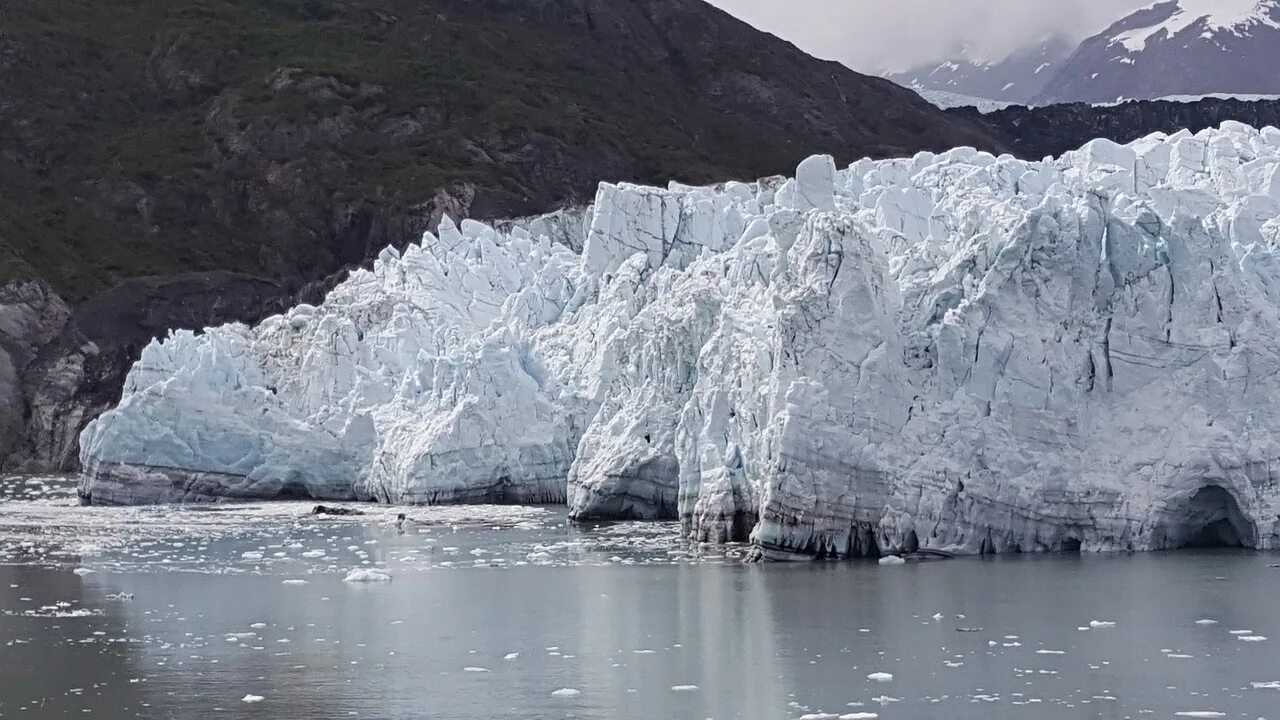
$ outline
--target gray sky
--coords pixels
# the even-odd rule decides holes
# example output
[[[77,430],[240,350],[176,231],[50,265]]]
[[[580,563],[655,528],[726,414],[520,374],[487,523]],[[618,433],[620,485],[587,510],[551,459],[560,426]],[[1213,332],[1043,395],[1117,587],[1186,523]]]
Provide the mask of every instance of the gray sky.
[[[1153,4],[1155,0],[708,0],[713,4],[764,30],[783,37],[813,55],[842,62],[859,71],[873,73],[888,70],[902,70],[920,63],[953,57],[962,45],[969,43],[973,60],[999,60],[1025,44],[1038,42],[1058,30],[1077,40],[1098,32],[1135,9]]]

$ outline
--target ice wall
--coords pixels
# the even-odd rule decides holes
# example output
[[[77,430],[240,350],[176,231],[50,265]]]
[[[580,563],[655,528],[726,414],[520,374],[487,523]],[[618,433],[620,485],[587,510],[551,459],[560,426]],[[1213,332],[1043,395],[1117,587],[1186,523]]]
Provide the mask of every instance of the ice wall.
[[[1181,545],[1205,518],[1231,518],[1242,545],[1280,548],[1280,485],[1272,469],[1280,455],[1280,131],[1230,124],[1199,134],[1155,135],[1125,146],[1100,139],[1059,159],[1033,163],[964,149],[836,169],[828,157],[809,158],[792,178],[700,188],[603,185],[589,213],[516,224],[508,235],[468,220],[353,274],[318,307],[302,306],[253,328],[236,325],[174,335],[147,348],[131,373],[121,404],[83,432],[81,497],[99,504],[291,497],[372,499],[387,502],[567,502],[576,518],[680,517],[692,539],[751,539],[765,554],[872,555],[927,547],[958,552],[1147,549]],[[1205,507],[1207,497],[1236,507]]]

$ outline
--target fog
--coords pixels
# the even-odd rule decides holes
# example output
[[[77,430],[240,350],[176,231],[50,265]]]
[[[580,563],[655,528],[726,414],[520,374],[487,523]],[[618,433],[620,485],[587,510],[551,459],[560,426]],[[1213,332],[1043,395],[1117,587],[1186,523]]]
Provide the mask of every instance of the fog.
[[[919,64],[956,56],[967,46],[969,58],[976,60],[1000,60],[1022,46],[1039,42],[1057,33],[1078,41],[1101,30],[1137,8],[1153,4],[1151,0],[902,0],[710,0],[711,3],[766,31],[779,35],[815,56],[840,61],[859,71],[873,73],[902,70]]]

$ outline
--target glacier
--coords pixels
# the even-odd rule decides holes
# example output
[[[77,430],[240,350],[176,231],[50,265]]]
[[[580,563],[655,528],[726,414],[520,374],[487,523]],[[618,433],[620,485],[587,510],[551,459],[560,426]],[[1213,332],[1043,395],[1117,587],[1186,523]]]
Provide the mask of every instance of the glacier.
[[[355,271],[318,306],[302,305],[253,327],[236,324],[172,335],[147,347],[129,375],[122,400],[83,431],[80,496],[88,504],[125,504],[287,498],[417,503],[567,503],[574,519],[679,519],[690,541],[749,541],[763,558],[880,556],[932,549],[957,553],[1148,550],[1207,543],[1280,549],[1280,132],[1228,124],[1199,133],[1156,134],[1124,146],[1100,139],[1061,157],[1031,162],[966,149],[837,167],[829,156],[810,157],[789,177],[703,187],[602,184],[591,208],[493,227],[447,221],[402,252],[386,249],[368,269]]]

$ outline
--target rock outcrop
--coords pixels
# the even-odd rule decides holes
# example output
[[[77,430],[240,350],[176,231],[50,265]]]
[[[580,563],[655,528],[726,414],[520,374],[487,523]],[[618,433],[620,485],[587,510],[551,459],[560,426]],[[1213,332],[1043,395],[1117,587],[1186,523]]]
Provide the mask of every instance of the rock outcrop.
[[[970,107],[947,110],[948,114],[961,115],[986,124],[1018,158],[1035,159],[1060,155],[1097,138],[1105,138],[1120,143],[1128,143],[1156,132],[1173,133],[1184,129],[1193,132],[1218,127],[1225,122],[1239,122],[1255,127],[1280,126],[1280,101],[1205,98],[1192,101],[1131,101],[1113,105],[1094,106],[1081,103],[1033,107],[1013,106],[985,113]]]
[[[388,248],[370,270],[356,271],[318,306],[302,305],[253,327],[231,325],[150,344],[129,374],[122,403],[89,426],[82,437],[83,500],[101,504],[288,497],[396,502],[567,501],[574,517],[680,517],[691,539],[749,539],[765,554],[858,556],[935,549],[957,552],[1153,549],[1201,543],[1280,547],[1280,435],[1280,131],[1230,123],[1217,130],[1151,136],[1125,146],[1099,139],[1054,161],[1030,162],[965,149],[837,168],[828,157],[806,159],[794,177],[708,187],[601,185],[579,254],[547,238],[571,232],[572,215],[500,231],[475,222],[449,223],[401,253]]]
[[[70,316],[70,309],[46,284],[36,281],[17,281],[0,286],[0,459],[6,457],[21,441],[25,434],[27,410],[27,395],[23,378],[26,371],[42,348],[55,340],[62,331]]]
[[[0,469],[13,472],[69,472],[78,469],[79,435],[89,421],[119,402],[125,376],[145,345],[178,327],[195,330],[232,321],[253,321],[291,306],[290,295],[274,282],[233,273],[194,273],[160,278],[137,278],[89,299],[73,309],[41,282],[14,282],[0,289],[0,429]]]

